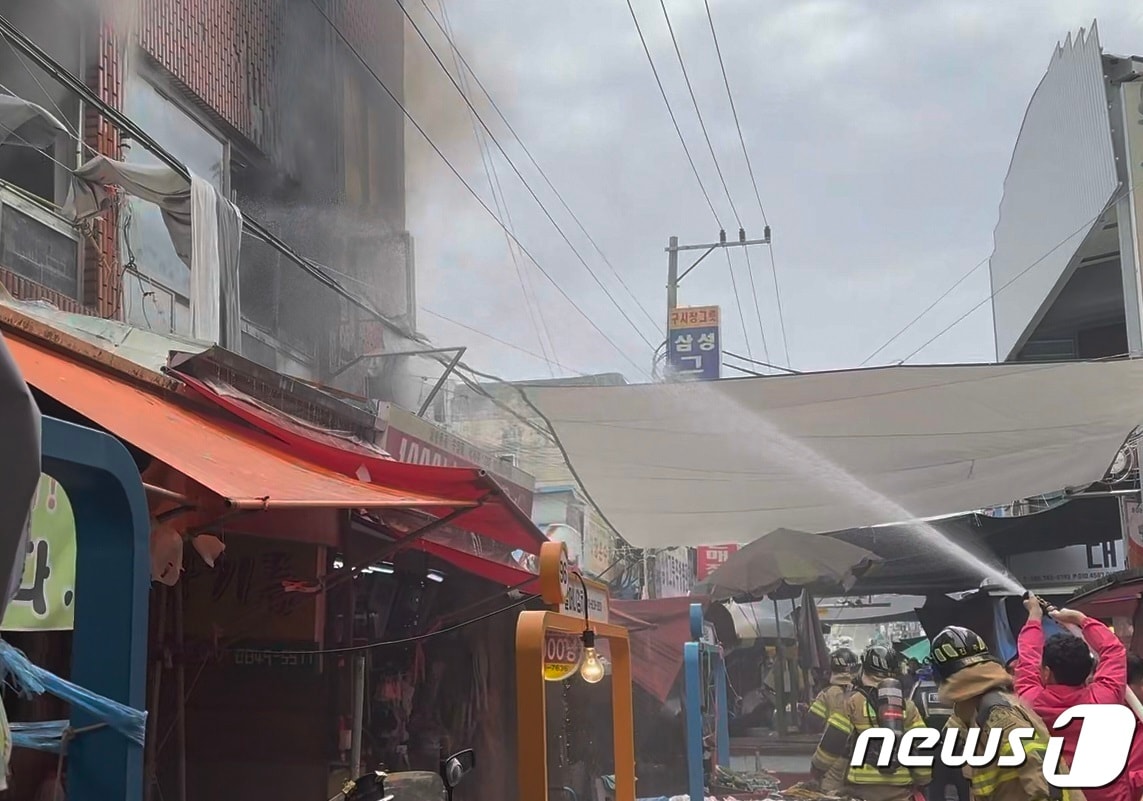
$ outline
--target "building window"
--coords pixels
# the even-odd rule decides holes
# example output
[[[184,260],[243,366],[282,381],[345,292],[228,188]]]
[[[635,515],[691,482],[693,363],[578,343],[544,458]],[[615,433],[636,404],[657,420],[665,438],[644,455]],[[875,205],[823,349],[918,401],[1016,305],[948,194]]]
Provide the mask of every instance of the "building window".
[[[128,323],[156,331],[190,335],[190,269],[176,252],[158,206],[136,198],[127,198],[122,213],[122,250],[127,267],[124,276],[124,316]],[[135,73],[126,80],[124,112],[194,174],[211,182],[224,196],[228,196],[227,182],[229,154],[228,143],[172,98],[173,93],[164,93],[148,77]],[[125,162],[132,164],[161,166],[163,162],[136,143],[124,142]]]

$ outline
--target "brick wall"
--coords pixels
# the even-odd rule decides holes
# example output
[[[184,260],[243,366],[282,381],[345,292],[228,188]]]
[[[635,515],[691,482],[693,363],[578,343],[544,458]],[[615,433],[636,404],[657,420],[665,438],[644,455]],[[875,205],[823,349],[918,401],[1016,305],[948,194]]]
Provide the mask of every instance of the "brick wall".
[[[273,72],[278,44],[282,38],[281,22],[286,0],[143,0],[139,25],[139,41],[142,48],[178,82],[220,118],[256,145],[262,145],[264,128],[261,115],[273,105]]]
[[[83,302],[101,317],[122,319],[122,271],[119,264],[118,211],[113,208],[93,221],[91,233],[84,245]],[[122,109],[122,82],[123,45],[110,22],[103,20],[96,37],[97,42],[95,56],[89,66],[86,78],[88,86],[106,102],[117,109]],[[119,130],[94,109],[85,106],[84,133],[86,144],[97,152],[114,159],[121,158]]]

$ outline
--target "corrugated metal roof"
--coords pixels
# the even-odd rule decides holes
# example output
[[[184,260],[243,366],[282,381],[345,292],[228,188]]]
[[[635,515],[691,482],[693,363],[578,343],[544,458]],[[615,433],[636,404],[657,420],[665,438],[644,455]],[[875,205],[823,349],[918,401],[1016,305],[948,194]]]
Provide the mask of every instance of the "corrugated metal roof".
[[[166,365],[170,352],[200,353],[210,349],[210,344],[171,334],[161,334],[137,328],[117,321],[63,311],[43,301],[26,301],[15,299],[6,291],[0,291],[0,304],[83,341],[156,373],[160,373]]]

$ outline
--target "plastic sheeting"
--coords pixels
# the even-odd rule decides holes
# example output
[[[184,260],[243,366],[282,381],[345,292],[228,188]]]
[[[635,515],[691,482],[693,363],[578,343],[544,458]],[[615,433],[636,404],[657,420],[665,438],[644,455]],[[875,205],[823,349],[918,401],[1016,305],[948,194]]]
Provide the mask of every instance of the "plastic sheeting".
[[[83,220],[105,211],[113,201],[108,186],[120,187],[124,192],[159,206],[176,252],[191,270],[192,335],[195,339],[212,342],[237,349],[240,337],[238,270],[241,234],[241,215],[235,206],[221,196],[208,181],[192,174],[190,181],[166,165],[134,165],[97,155],[76,170],[64,210],[72,219]]]
[[[821,533],[966,512],[1072,487],[1084,487],[1103,478],[1124,441],[1143,420],[1143,359],[1099,362],[900,367],[704,382],[606,387],[524,387],[529,399],[550,422],[584,488],[621,536],[636,548],[697,546],[712,542],[745,543],[779,527]]]
[[[31,663],[23,653],[8,643],[0,640],[0,668],[3,672],[5,681],[26,697],[48,693],[91,715],[140,746],[145,743],[146,713],[100,696],[55,675]]]
[[[13,743],[15,747],[52,753],[59,753],[61,749],[61,743],[64,732],[70,726],[70,722],[66,720],[27,722],[22,723],[16,722],[10,724]]]

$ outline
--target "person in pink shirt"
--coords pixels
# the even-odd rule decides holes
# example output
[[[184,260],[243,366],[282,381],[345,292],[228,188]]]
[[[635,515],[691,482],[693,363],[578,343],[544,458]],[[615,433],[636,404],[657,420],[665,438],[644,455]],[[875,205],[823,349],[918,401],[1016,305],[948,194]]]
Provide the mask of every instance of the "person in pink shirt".
[[[1018,638],[1018,660],[1015,672],[1015,688],[1018,695],[1051,727],[1060,714],[1070,707],[1082,704],[1124,704],[1127,681],[1126,648],[1106,625],[1077,611],[1067,609],[1051,612],[1052,618],[1062,625],[1073,625],[1081,628],[1083,639],[1067,634],[1056,634],[1045,642],[1042,619],[1043,610],[1038,599],[1030,593],[1025,602],[1029,617]],[[1134,791],[1129,762],[1128,770],[1119,778],[1103,788],[1083,788],[1086,801],[1139,801],[1139,795]],[[1064,738],[1063,757],[1070,766],[1076,750],[1082,720],[1075,720],[1053,733]],[[1095,665],[1091,651],[1095,652],[1099,664]]]
[[[1137,799],[1143,796],[1143,724],[1137,721],[1135,733],[1128,759],[1128,765],[1127,769],[1132,790],[1132,798]],[[1127,656],[1127,685],[1137,698],[1143,699],[1143,657],[1130,652]]]

